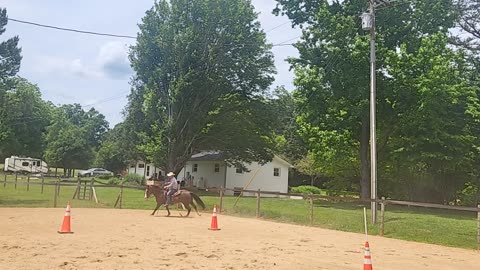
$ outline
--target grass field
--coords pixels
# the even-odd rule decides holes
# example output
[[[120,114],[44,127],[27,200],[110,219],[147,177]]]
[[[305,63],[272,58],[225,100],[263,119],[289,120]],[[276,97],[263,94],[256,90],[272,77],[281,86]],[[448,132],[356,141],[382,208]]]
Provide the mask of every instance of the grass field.
[[[385,237],[416,241],[470,249],[476,248],[476,217],[474,213],[467,213],[455,211],[438,210],[410,207],[387,206],[385,217]],[[363,224],[363,205],[354,203],[334,203],[322,201],[316,201],[314,205],[314,226],[337,230],[362,233],[364,229]],[[54,186],[45,186],[42,194],[40,185],[30,185],[28,192],[26,185],[18,183],[16,190],[14,184],[8,183],[4,189],[3,183],[4,177],[0,174],[0,207],[53,207]],[[268,220],[305,225],[310,223],[309,217],[310,213],[308,201],[301,200],[270,198],[261,198],[261,217]],[[119,188],[95,187],[99,201],[98,205],[93,201],[72,199],[76,187],[61,187],[57,207],[65,207],[67,201],[71,201],[73,208],[113,208],[120,190]],[[247,217],[255,217],[256,207],[256,198],[240,198],[236,207],[233,206],[236,198],[227,196],[223,200],[224,214]],[[155,201],[153,197],[148,200],[143,199],[143,190],[124,189],[122,207],[133,209],[154,209]],[[219,196],[203,194],[202,199],[207,206],[206,213],[210,213],[214,204],[219,204]],[[379,225],[369,225],[369,234],[379,234]],[[10,182],[14,180],[14,176],[10,176],[6,179]],[[38,179],[31,179],[31,183],[40,183]],[[160,208],[160,213],[164,214],[164,208]],[[20,177],[18,181],[26,181]],[[46,183],[53,181],[47,179]]]

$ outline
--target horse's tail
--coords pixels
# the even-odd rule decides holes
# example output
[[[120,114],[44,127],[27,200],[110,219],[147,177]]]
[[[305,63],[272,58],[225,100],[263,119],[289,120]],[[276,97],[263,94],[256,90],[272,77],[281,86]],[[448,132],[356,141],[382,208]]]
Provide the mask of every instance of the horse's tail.
[[[205,209],[205,205],[203,201],[201,200],[199,196],[194,193],[190,193],[193,198],[197,203],[199,205],[203,208],[201,209]]]

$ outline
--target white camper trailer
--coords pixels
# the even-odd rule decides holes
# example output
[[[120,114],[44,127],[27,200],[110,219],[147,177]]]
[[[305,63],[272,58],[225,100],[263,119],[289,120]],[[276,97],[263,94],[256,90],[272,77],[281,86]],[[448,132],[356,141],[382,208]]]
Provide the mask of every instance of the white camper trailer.
[[[24,157],[11,156],[10,158],[5,158],[4,170],[8,172],[34,173],[44,173],[44,174],[48,173],[48,167],[47,163],[39,159],[34,158]]]

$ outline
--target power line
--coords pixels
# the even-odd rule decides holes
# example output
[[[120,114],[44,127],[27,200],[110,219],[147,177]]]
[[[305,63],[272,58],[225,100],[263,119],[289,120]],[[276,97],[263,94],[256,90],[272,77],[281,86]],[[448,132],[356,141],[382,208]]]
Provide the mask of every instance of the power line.
[[[83,108],[88,107],[92,107],[92,106],[107,102],[125,97],[126,94],[130,92],[131,91],[125,91],[121,93],[121,94],[109,97],[98,101],[93,103],[81,106]]]
[[[265,31],[265,33],[268,33],[285,25],[291,23],[290,19],[289,21],[283,23],[272,28],[269,28],[271,29]]]
[[[123,38],[136,39],[136,37],[127,35],[122,35],[106,33],[101,33],[97,32],[80,30],[68,28],[54,26],[42,24],[37,23],[28,21],[21,20],[10,18],[7,19],[10,21],[37,26],[47,28],[65,31],[75,32],[78,33],[94,35],[103,36],[115,37],[119,38]]]
[[[60,27],[49,25],[42,24],[28,21],[20,20],[12,18],[8,18],[9,21],[31,25],[37,26],[40,27],[53,29],[57,30],[66,31],[84,34],[113,37],[122,38],[136,39],[136,37],[127,35],[112,34],[108,33],[103,33],[91,31],[87,31],[69,28]],[[294,44],[287,44],[286,42],[293,40],[302,36],[300,36],[275,44],[271,45],[274,47],[279,46],[290,46]],[[279,25],[267,31],[268,32],[278,28],[290,22],[286,22]]]
[[[298,36],[297,36],[284,41],[280,42],[276,44],[271,45],[274,46],[283,46],[292,45],[294,44],[289,44],[285,43],[296,39],[302,37],[302,35]]]

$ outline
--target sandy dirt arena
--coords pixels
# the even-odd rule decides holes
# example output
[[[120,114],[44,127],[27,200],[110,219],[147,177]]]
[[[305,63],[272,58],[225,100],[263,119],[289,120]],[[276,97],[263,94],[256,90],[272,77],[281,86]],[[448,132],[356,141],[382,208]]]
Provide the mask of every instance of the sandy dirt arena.
[[[363,269],[363,253],[364,235],[326,230],[259,220],[233,217],[219,215],[218,220],[220,231],[208,231],[212,214],[204,214],[200,217],[195,214],[188,218],[178,217],[178,212],[172,211],[173,217],[166,218],[162,209],[157,217],[150,216],[151,211],[107,209],[72,209],[71,227],[74,234],[62,235],[57,233],[63,221],[64,208],[50,209],[0,208],[0,269],[296,269]],[[480,253],[475,251],[429,245],[377,237],[370,237],[370,244],[374,269],[402,270],[409,269],[463,269],[480,269]]]

